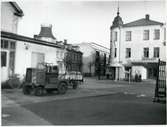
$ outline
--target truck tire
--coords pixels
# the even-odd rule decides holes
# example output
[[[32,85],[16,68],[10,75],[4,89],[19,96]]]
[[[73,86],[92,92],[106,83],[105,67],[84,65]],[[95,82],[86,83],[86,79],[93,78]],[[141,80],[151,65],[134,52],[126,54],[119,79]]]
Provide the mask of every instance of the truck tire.
[[[58,87],[58,93],[61,94],[65,94],[67,90],[67,84],[63,82],[61,82]]]
[[[77,89],[78,85],[78,83],[74,81],[73,84],[72,88],[73,86],[73,89]]]
[[[31,94],[31,88],[28,86],[23,86],[23,92],[26,96],[27,95]]]
[[[46,89],[47,94],[48,93],[51,93],[55,90],[50,89]]]
[[[42,96],[44,93],[44,88],[42,87],[36,87],[35,90],[35,95],[38,96]]]

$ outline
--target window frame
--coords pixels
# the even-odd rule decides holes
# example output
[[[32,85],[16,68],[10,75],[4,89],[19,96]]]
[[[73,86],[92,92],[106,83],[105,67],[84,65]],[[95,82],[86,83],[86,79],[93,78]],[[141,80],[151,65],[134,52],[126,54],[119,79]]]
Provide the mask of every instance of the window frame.
[[[125,40],[128,41],[132,41],[132,31],[126,31]]]
[[[126,48],[126,56],[124,57],[128,58],[131,58],[131,48]]]
[[[159,58],[160,56],[160,48],[158,47],[154,47],[154,58]],[[159,50],[156,50],[157,49]]]
[[[154,40],[159,40],[160,38],[160,29],[154,29]],[[157,33],[156,33],[158,30],[158,38],[156,35]]]
[[[145,58],[149,58],[149,47],[144,47],[143,50],[143,57]]]
[[[114,31],[114,42],[118,40],[118,35],[117,31]]]
[[[143,33],[143,40],[147,41],[148,40],[150,39],[150,30],[144,30]]]
[[[117,56],[117,48],[115,48],[114,51],[114,58],[118,57]]]
[[[1,51],[1,67],[7,67],[7,52],[5,51]],[[3,61],[2,59],[3,55],[2,57],[3,53],[5,55],[5,59]]]

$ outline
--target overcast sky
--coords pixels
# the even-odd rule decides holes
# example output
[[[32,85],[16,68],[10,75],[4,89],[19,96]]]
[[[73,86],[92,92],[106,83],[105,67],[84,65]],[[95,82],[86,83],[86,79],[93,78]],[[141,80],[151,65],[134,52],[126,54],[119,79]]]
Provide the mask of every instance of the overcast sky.
[[[36,1],[30,0],[31,1],[24,0],[26,1],[16,1],[24,12],[24,15],[20,21],[18,29],[18,34],[31,37],[35,34],[39,34],[40,30],[40,24],[52,24],[53,30],[52,30],[54,35],[59,41],[62,40],[67,39],[69,43],[93,42],[100,44],[104,46],[109,47],[110,39],[110,31],[109,29],[117,13],[118,1],[79,1],[80,2],[74,1],[61,1],[63,2],[52,0],[34,0]],[[122,18],[124,23],[127,23],[145,17],[145,14],[150,14],[150,19],[162,22],[165,22],[165,0],[154,1],[150,1],[144,0],[146,1],[119,1],[120,11],[120,15]]]

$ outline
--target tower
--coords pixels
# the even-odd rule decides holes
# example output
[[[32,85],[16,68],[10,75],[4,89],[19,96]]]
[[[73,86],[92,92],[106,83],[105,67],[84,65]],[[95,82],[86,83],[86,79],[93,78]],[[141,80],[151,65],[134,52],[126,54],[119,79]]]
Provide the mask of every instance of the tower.
[[[110,60],[110,64],[112,64],[114,57],[114,51],[116,38],[114,37],[117,36],[118,34],[117,32],[117,35],[115,35],[114,29],[118,28],[119,30],[120,28],[123,24],[122,18],[119,16],[120,12],[119,11],[119,5],[117,11],[117,16],[115,17],[111,27],[110,28],[110,57],[111,55]]]
[[[110,61],[109,59],[110,63],[110,67],[112,68],[112,72],[113,78],[117,80],[118,78],[119,80],[119,69],[121,65],[120,64],[120,43],[121,29],[122,25],[123,27],[123,22],[121,16],[120,18],[119,6],[118,4],[117,15],[116,17],[115,17],[111,27],[110,28]]]

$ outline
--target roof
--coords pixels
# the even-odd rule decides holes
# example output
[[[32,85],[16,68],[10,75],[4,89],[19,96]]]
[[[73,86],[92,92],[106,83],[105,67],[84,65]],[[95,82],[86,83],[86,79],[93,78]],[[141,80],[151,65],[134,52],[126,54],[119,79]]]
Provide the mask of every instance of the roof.
[[[90,43],[82,42],[84,43],[76,44],[77,45],[88,45],[92,47],[94,49],[102,52],[106,52],[109,53],[110,51],[110,49],[106,47],[99,44],[92,42],[88,42]]]
[[[60,46],[55,43],[45,41],[32,38],[28,37],[27,37],[20,35],[8,32],[2,31],[1,32],[1,38],[4,37],[5,38],[12,39],[20,41],[28,42],[41,45],[50,46],[51,47],[62,48],[62,46]]]
[[[46,26],[41,25],[41,30],[39,34],[39,35],[36,36],[41,37],[46,37],[54,39],[56,39],[52,33],[52,25]]]
[[[143,18],[129,23],[124,24],[123,27],[130,27],[139,26],[143,26],[156,25],[163,25],[163,23],[151,20],[149,19]]]
[[[118,10],[116,18],[115,16],[112,26],[109,28],[112,29],[116,27],[122,26],[123,24],[122,18],[119,16],[119,7]]]
[[[53,47],[58,48],[64,49],[64,46],[57,45],[56,43],[49,42],[45,41],[32,38],[23,36],[21,35],[16,34],[8,32],[2,31],[1,32],[1,38],[4,37],[4,38],[13,39],[19,41],[29,42],[32,43],[42,45]],[[77,51],[73,49],[69,50],[71,49],[67,49],[68,51],[72,51],[77,53],[81,53],[82,55],[82,52],[78,51]]]
[[[20,17],[24,16],[24,14],[22,10],[16,2],[9,2],[13,8],[14,8],[16,12],[15,15],[19,16]]]
[[[96,43],[92,42],[88,44],[92,45],[94,47],[99,47],[104,48],[108,50],[110,50],[110,49],[106,47]]]

